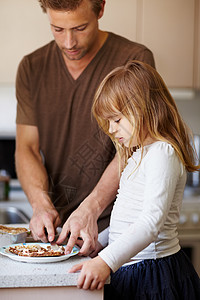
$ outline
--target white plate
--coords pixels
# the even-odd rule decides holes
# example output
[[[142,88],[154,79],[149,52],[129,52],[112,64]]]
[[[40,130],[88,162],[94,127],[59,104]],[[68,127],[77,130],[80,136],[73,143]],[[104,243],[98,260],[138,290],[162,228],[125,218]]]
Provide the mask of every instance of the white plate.
[[[31,257],[19,256],[15,254],[10,252],[7,250],[9,247],[13,247],[21,244],[12,244],[10,245],[1,247],[0,250],[0,254],[1,254],[8,257],[13,260],[30,263],[49,263],[62,261],[67,259],[71,257],[72,256],[77,255],[79,251],[79,248],[75,246],[74,247],[71,253],[67,255],[64,255],[52,257]],[[52,245],[49,243],[23,243],[23,245],[39,245],[43,247],[46,247]]]

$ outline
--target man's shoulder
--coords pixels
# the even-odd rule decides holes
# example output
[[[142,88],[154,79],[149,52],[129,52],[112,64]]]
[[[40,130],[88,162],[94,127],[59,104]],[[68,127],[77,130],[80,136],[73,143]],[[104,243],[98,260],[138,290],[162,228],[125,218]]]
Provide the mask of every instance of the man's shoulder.
[[[25,55],[21,60],[19,64],[17,73],[17,77],[25,76],[27,77],[31,76],[33,82],[33,78],[37,79],[43,74],[51,71],[52,67],[56,64],[57,60],[56,58],[57,56],[56,54],[58,50],[55,41],[52,41],[47,44],[37,49],[30,53]]]
[[[109,32],[109,37],[112,44],[115,43],[122,47],[127,47],[131,49],[139,49],[144,50],[148,48],[144,45],[137,42],[131,40],[122,36],[116,34],[112,32]]]
[[[27,59],[31,61],[37,59],[41,57],[41,58],[45,57],[49,53],[55,52],[57,48],[55,41],[53,41],[55,40],[51,41],[47,44],[44,45],[28,54],[27,53],[24,57],[24,59]]]
[[[134,41],[132,41],[126,38],[111,32],[109,32],[109,36],[107,46],[107,51],[108,55],[112,56],[112,60],[115,62],[122,64],[126,63],[129,59],[142,61],[147,63],[154,67],[155,67],[155,63],[152,51],[149,49],[144,45]]]

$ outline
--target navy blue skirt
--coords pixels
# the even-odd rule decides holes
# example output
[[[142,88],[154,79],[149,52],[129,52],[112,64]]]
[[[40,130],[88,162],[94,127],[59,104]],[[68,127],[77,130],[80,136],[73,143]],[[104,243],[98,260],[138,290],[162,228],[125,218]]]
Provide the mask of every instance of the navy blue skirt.
[[[111,275],[111,282],[109,285],[105,285],[104,292],[104,300],[132,300],[130,299],[138,300],[200,300],[200,280],[191,262],[184,252],[181,249],[179,252],[173,255],[154,260],[154,259],[145,260],[138,263],[122,267]]]

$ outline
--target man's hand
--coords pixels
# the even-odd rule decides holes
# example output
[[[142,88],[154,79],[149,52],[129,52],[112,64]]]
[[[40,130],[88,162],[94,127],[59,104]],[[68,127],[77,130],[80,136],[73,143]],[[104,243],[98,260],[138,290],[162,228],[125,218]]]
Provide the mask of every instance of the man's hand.
[[[96,246],[96,247],[94,251],[89,254],[90,257],[93,258],[97,256],[99,252],[103,249],[103,247],[99,242],[98,240]],[[83,244],[83,240],[82,239],[78,239],[76,243],[76,245],[80,247],[81,248]]]
[[[80,275],[78,279],[77,287],[85,290],[88,289],[92,290],[97,289],[99,290],[102,289],[105,283],[107,278],[109,277],[111,269],[109,267],[99,256],[96,257],[88,261],[85,261],[72,267],[68,272],[71,273],[77,272],[77,271],[81,270],[81,271]]]
[[[96,244],[98,236],[98,232],[97,221],[96,216],[95,216],[89,212],[86,211],[80,207],[73,212],[65,223],[58,239],[56,242],[57,244],[61,244],[68,236],[70,234],[68,242],[66,248],[65,252],[66,254],[71,253],[72,250],[74,245],[77,244],[82,247],[81,248],[79,254],[80,255],[88,256],[91,253],[96,249]],[[82,242],[81,244],[78,242],[78,238],[82,238]]]
[[[55,236],[55,230],[60,224],[61,223],[59,215],[55,208],[51,208],[45,209],[40,208],[36,210],[34,210],[33,215],[30,222],[30,227],[31,233],[34,239],[36,240],[40,240],[43,242],[51,242],[54,240]]]
[[[99,252],[103,249],[103,246],[97,241],[96,249],[91,253],[90,252],[90,257],[93,258],[97,256]]]

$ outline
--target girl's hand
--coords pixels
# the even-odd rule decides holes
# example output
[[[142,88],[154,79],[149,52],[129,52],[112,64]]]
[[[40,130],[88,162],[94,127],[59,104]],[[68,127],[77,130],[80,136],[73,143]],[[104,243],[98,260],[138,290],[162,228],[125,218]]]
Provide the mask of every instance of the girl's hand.
[[[92,290],[97,289],[99,290],[103,288],[104,285],[107,278],[109,277],[111,270],[107,264],[98,256],[88,261],[85,261],[72,267],[68,272],[71,273],[81,270],[80,276],[79,276],[78,280],[77,287],[85,290],[88,289]]]

